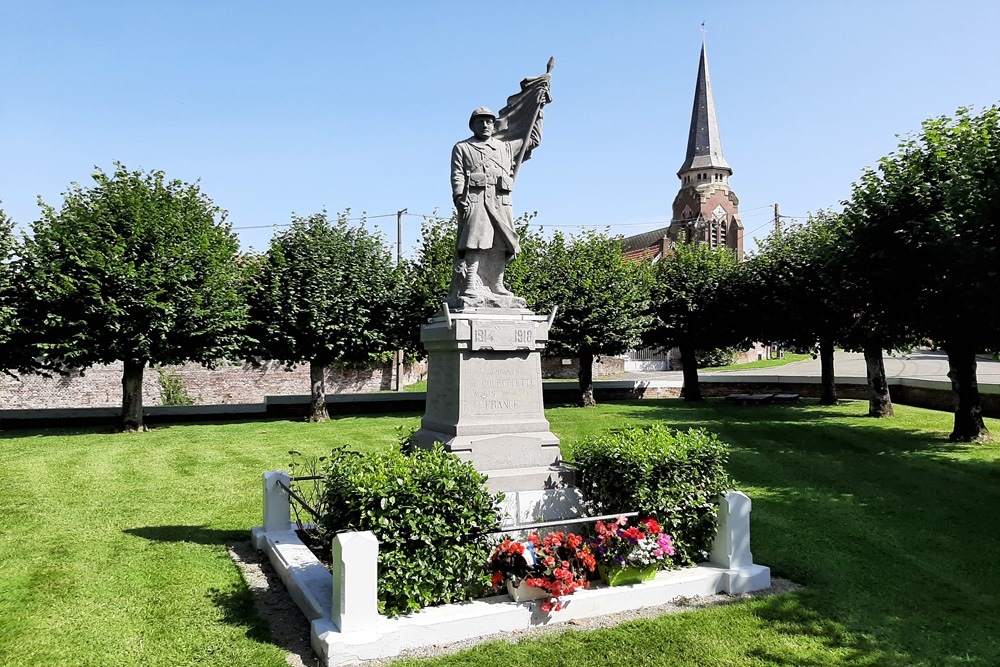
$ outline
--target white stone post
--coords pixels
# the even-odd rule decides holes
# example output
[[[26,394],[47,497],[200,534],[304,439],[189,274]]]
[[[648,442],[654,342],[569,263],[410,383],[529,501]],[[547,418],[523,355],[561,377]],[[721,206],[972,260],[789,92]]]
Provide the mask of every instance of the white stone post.
[[[291,530],[290,509],[290,500],[287,493],[278,483],[279,481],[287,486],[290,486],[290,474],[283,471],[272,471],[263,474],[264,513],[263,533]]]
[[[718,513],[718,532],[714,541],[710,555],[710,563],[724,570],[720,583],[720,589],[731,594],[738,594],[768,588],[770,584],[770,571],[768,567],[754,564],[750,548],[750,521],[751,501],[744,493],[737,491],[729,491],[720,495]]]
[[[729,491],[721,494],[718,511],[718,532],[714,541],[710,556],[710,562],[723,568],[736,569],[752,565],[753,561],[750,549],[750,520],[751,502],[748,496],[739,491]]]
[[[332,552],[333,594],[332,620],[341,633],[375,629],[379,620],[377,601],[378,540],[371,531],[338,533],[333,541]]]

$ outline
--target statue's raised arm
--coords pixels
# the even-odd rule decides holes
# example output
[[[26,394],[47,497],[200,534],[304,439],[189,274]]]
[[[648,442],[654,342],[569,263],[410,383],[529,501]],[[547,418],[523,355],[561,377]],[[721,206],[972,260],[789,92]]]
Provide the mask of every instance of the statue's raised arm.
[[[473,136],[456,144],[452,151],[451,166],[452,193],[458,216],[458,233],[455,268],[448,300],[450,307],[456,310],[475,308],[526,308],[524,300],[513,295],[504,285],[504,269],[520,250],[519,239],[514,224],[511,194],[519,168],[541,141],[542,107],[551,101],[550,80],[554,59],[550,59],[545,74],[522,80],[520,92],[510,97],[498,116],[484,106],[473,111],[469,123]]]

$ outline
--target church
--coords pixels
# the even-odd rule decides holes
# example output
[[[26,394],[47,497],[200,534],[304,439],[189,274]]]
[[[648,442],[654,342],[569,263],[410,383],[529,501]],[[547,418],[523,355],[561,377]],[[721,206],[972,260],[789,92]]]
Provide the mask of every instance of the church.
[[[733,171],[724,157],[707,62],[706,48],[703,41],[696,83],[686,154],[677,175],[680,181],[680,188],[673,201],[670,225],[623,239],[623,249],[627,259],[656,261],[669,254],[672,244],[687,242],[702,242],[714,247],[727,247],[742,258],[744,227],[739,216],[739,199],[730,187],[729,179]],[[625,370],[667,370],[676,367],[679,357],[678,350],[667,351],[646,349],[630,351],[623,356]],[[767,358],[773,353],[769,346],[757,345],[739,353],[737,363]]]
[[[739,217],[739,200],[728,184],[733,171],[724,157],[707,62],[706,49],[703,41],[696,83],[686,154],[677,175],[680,181],[680,188],[673,202],[669,226],[626,238],[623,242],[627,257],[637,259],[657,259],[667,252],[671,244],[686,241],[708,242],[712,247],[729,247],[741,257],[743,250],[743,225]]]

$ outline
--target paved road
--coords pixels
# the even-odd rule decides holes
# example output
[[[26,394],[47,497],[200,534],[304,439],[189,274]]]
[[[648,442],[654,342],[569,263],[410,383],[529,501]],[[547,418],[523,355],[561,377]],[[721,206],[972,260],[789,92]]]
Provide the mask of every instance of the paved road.
[[[946,355],[942,352],[919,350],[905,356],[886,356],[884,360],[887,377],[904,377],[947,381],[948,364]],[[810,359],[781,366],[770,368],[727,371],[700,371],[704,373],[714,373],[736,376],[756,375],[801,377],[806,376],[820,377],[820,359]],[[862,353],[837,352],[835,356],[835,372],[838,377],[866,377],[866,366]],[[1000,384],[1000,362],[980,360],[978,364],[978,380],[980,384]],[[681,378],[681,374],[678,370],[664,372],[631,372],[619,379]]]

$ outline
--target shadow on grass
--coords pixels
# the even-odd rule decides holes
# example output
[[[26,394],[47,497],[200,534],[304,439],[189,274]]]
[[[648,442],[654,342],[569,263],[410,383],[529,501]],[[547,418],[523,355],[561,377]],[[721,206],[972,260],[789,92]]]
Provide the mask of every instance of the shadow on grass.
[[[49,428],[27,427],[8,428],[0,429],[0,439],[12,439],[55,436],[61,437],[87,435],[121,435],[120,431],[116,431],[109,423],[101,425],[74,426]]]
[[[754,604],[754,615],[765,623],[771,631],[788,638],[788,642],[762,642],[748,651],[748,655],[765,664],[792,667],[826,667],[832,664],[848,666],[877,665],[888,667],[909,667],[915,664],[913,656],[883,645],[866,635],[851,632],[843,625],[808,607],[799,594],[791,593],[785,595],[762,598]],[[821,646],[824,650],[821,655],[810,657],[790,648],[791,645],[804,644]]]
[[[149,429],[147,433],[123,433],[115,425],[116,421],[110,420],[104,422],[47,428],[34,425],[0,429],[0,439],[19,439],[37,437],[59,437],[97,435],[110,437],[133,438],[141,438],[158,431],[166,431],[176,427],[196,426],[215,427],[280,424],[305,424],[309,422],[304,416],[257,416],[245,415],[228,417],[221,419],[193,419],[186,420],[181,417],[172,418],[168,421],[147,420],[146,424]],[[374,417],[390,417],[402,419],[423,416],[420,412],[377,413],[373,414],[357,413],[337,413],[331,408],[330,420],[326,424],[335,423],[338,419]]]
[[[219,608],[223,615],[222,621],[227,624],[246,628],[245,634],[249,639],[262,643],[270,643],[279,645],[274,639],[267,623],[256,613],[254,595],[244,583],[226,590],[216,589],[210,589],[207,594],[210,600]]]
[[[204,526],[166,525],[125,529],[123,532],[134,536],[153,541],[164,542],[185,542],[206,545],[221,545],[247,538],[247,533],[243,531],[212,529]]]
[[[753,501],[753,551],[756,561],[770,566],[773,573],[807,586],[796,604],[770,600],[761,607],[761,618],[792,634],[815,633],[846,657],[843,663],[783,657],[781,646],[757,645],[763,664],[1000,665],[1000,641],[994,632],[1000,604],[994,593],[1000,585],[1000,570],[986,554],[996,554],[1000,532],[1000,463],[996,445],[949,443],[950,414],[916,411],[885,420],[861,418],[863,403],[852,402],[828,408],[809,402],[799,406],[732,406],[715,399],[698,405],[675,399],[610,405],[604,424],[664,422],[675,428],[704,427],[732,445],[728,468]],[[838,626],[851,637],[865,637],[887,655],[869,660],[872,649],[866,643],[838,645]],[[577,426],[570,413],[552,415],[567,428]]]

